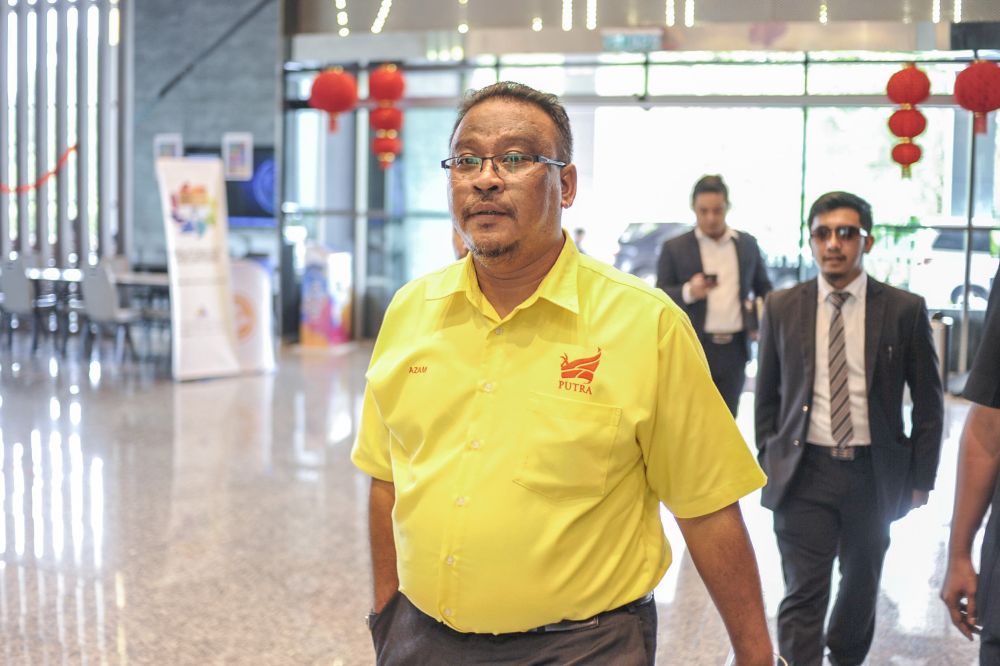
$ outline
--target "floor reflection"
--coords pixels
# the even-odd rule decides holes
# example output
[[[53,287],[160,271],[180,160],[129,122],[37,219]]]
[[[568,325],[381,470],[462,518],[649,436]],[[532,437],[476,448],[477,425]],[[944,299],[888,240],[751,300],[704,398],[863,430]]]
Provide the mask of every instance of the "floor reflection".
[[[362,346],[340,353],[285,351],[276,374],[181,384],[166,381],[155,367],[0,353],[0,658],[1,663],[195,664],[218,663],[291,664],[372,664],[368,633],[360,621],[370,600],[366,512],[368,480],[350,466],[348,456],[358,416],[369,349]],[[975,664],[975,650],[951,626],[936,593],[942,578],[958,439],[968,407],[960,401],[949,401],[947,435],[937,487],[928,505],[895,525],[883,582],[876,639],[870,665]],[[724,629],[688,556],[675,522],[663,513],[676,561],[657,589],[661,664],[723,664],[728,651]],[[761,568],[768,614],[773,618],[783,587],[769,514],[754,495],[741,503]],[[744,394],[739,421],[744,434],[752,435],[752,395]]]

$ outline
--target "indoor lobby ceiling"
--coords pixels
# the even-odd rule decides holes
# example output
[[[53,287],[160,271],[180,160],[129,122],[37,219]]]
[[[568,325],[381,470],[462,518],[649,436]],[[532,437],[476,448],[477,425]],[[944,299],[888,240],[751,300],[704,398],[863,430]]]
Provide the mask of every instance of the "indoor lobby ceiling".
[[[592,29],[702,26],[713,23],[859,22],[946,23],[1000,21],[1000,0],[394,0],[299,0],[289,3],[291,33],[334,33],[347,29],[352,35],[361,32],[411,32],[455,30],[463,24],[470,32],[478,29],[534,29],[583,30]]]

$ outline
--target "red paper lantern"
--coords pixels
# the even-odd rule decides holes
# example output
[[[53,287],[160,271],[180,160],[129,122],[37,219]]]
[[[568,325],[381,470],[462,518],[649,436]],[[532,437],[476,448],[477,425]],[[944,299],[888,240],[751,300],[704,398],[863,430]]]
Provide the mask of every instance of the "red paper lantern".
[[[906,178],[910,178],[910,166],[920,160],[922,153],[921,149],[917,144],[910,142],[907,138],[892,149],[892,156],[893,160],[902,165],[902,175]]]
[[[400,131],[403,123],[403,114],[401,110],[392,106],[379,106],[371,111],[369,119],[371,128],[378,130],[387,130]]]
[[[373,143],[373,150],[379,162],[380,166],[383,170],[387,169],[401,152],[402,146],[400,139],[396,136],[388,136],[389,133],[395,134],[395,130],[387,130],[384,136],[376,136]]]
[[[914,63],[910,63],[901,70],[892,75],[888,82],[886,90],[889,99],[898,104],[904,105],[908,104],[912,105],[920,103],[927,99],[930,92],[930,80],[924,72],[916,67]]]
[[[379,67],[370,74],[369,81],[370,96],[380,102],[394,102],[402,98],[405,86],[404,78],[401,70],[396,65],[388,64]]]
[[[926,119],[920,111],[911,108],[909,109],[900,109],[893,113],[888,122],[890,130],[897,137],[913,138],[923,133],[926,128]]]
[[[332,132],[337,130],[337,114],[351,110],[356,106],[358,99],[357,84],[354,77],[339,67],[321,72],[314,80],[310,91],[309,105],[313,108],[323,110],[329,113],[329,130]]]
[[[1000,67],[995,62],[983,61],[976,61],[959,73],[955,81],[954,94],[956,102],[964,108],[974,113],[974,122],[975,132],[981,134],[986,132],[986,114],[1000,108]]]

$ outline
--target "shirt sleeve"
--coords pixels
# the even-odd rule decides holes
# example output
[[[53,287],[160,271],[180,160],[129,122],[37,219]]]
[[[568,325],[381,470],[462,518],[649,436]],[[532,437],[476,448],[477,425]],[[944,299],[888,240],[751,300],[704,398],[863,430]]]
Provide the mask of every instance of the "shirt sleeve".
[[[351,459],[354,465],[367,474],[382,481],[393,482],[393,477],[390,453],[391,433],[383,421],[370,386],[366,386],[358,435],[351,453]]]
[[[1000,408],[1000,335],[1000,275],[999,270],[990,295],[981,341],[962,395],[967,399],[987,407]]]
[[[654,413],[648,424],[639,429],[639,441],[646,467],[647,483],[672,513],[679,518],[697,517],[722,509],[764,485],[766,478],[742,436],[711,378],[703,350],[687,318],[680,312],[672,315],[669,311],[664,316],[671,319],[658,344],[658,389],[655,396]]]

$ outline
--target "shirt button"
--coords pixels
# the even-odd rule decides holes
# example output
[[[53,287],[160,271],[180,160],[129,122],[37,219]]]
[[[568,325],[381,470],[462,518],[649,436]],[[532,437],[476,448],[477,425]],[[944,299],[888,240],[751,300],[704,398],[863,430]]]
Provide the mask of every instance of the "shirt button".
[[[461,497],[457,498],[456,503],[459,507],[465,506],[466,502],[466,498],[464,497]]]
[[[478,440],[473,440],[471,443],[471,448],[475,450],[477,450],[481,448],[481,442]]]
[[[493,384],[488,382],[483,385],[483,390],[488,393],[493,391]]]
[[[455,560],[454,556],[449,555],[446,559],[446,564],[449,566],[453,565]]]
[[[495,335],[499,336],[503,334],[504,330],[502,327],[499,327],[495,329]]]
[[[809,410],[809,406],[807,405],[803,405],[802,407],[802,411],[804,412],[808,412]]]
[[[452,609],[448,608],[444,608],[443,611],[443,615],[447,617],[451,617],[453,613]]]

